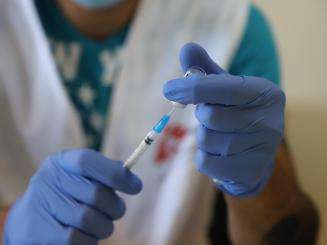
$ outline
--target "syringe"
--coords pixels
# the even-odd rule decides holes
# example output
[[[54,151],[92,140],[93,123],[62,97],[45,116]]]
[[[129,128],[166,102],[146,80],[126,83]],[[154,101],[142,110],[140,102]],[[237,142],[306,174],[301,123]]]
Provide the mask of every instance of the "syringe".
[[[124,167],[130,169],[135,165],[138,160],[156,139],[166,127],[173,113],[178,109],[183,109],[187,106],[186,105],[176,102],[172,102],[173,107],[168,113],[164,115],[148,134],[146,136],[134,151],[128,158],[124,163]],[[204,76],[207,74],[201,68],[197,67],[192,67],[188,69],[189,70],[185,73],[184,77],[187,77],[191,75],[197,75]]]

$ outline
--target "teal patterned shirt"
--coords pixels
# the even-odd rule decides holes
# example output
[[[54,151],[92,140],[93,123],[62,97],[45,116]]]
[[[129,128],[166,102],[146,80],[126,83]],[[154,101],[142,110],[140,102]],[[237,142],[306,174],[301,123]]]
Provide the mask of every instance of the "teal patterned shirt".
[[[80,116],[80,120],[84,130],[87,141],[87,146],[98,150],[101,146],[108,110],[115,80],[120,69],[120,65],[117,53],[119,49],[123,44],[128,31],[128,27],[100,42],[97,42],[87,38],[77,31],[61,13],[55,1],[51,0],[34,0],[47,37],[48,38],[52,53],[64,85],[72,103]]]

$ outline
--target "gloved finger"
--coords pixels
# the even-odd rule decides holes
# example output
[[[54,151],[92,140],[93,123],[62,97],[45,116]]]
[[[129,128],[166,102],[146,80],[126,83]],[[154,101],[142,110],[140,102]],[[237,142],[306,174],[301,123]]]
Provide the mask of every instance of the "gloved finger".
[[[273,154],[264,154],[261,152],[267,152],[264,145],[260,145],[250,149],[245,152],[228,156],[223,156],[215,155],[199,150],[197,152],[195,159],[196,164],[199,171],[200,172],[214,179],[214,178],[219,179],[225,181],[232,181],[236,183],[240,183],[245,184],[252,186],[257,184],[264,172],[267,167],[265,163],[271,162],[273,159]],[[267,159],[268,156],[272,159]]]
[[[163,92],[166,98],[169,100],[185,104],[196,104],[203,103],[224,105],[229,106],[254,104],[260,101],[258,104],[267,103],[270,99],[279,100],[285,99],[281,90],[276,85],[269,81],[262,78],[252,77],[234,76],[227,74],[218,74],[220,75],[192,76],[171,80],[166,83],[163,88]],[[268,98],[263,102],[262,98]]]
[[[274,136],[269,135],[265,132],[247,133],[243,134],[235,133],[226,133],[220,132],[213,130],[207,128],[202,125],[200,125],[197,130],[197,145],[199,149],[205,152],[215,155],[224,156],[228,156],[244,152],[253,148],[266,144],[266,147],[269,147],[269,140],[267,143],[267,138],[272,139],[270,138]],[[278,137],[277,135],[274,137]]]
[[[87,178],[90,178],[116,190],[129,194],[136,194],[140,192],[142,188],[142,184],[141,180],[128,169],[123,167],[123,163],[118,161],[114,161],[110,160],[99,153],[95,151],[88,149],[79,149],[77,150],[65,151],[60,154],[55,156],[55,159],[62,168],[71,173],[83,176]]]
[[[183,70],[185,73],[189,68],[194,67],[198,67],[202,69],[208,74],[216,74],[225,73],[225,71],[214,62],[210,57],[204,48],[199,45],[195,43],[187,43],[181,48],[180,53],[180,63]]]
[[[100,212],[94,209],[89,206],[77,202],[72,198],[58,190],[50,190],[51,193],[48,194],[51,201],[49,202],[51,214],[60,222],[65,225],[78,229],[84,233],[97,239],[103,239],[110,236],[113,231],[113,222],[107,216]]]
[[[121,218],[124,214],[126,210],[125,204],[122,198],[119,197],[112,189],[105,186],[98,182],[93,181],[89,179],[79,176],[63,172],[59,177],[62,188],[70,195],[76,200],[80,203],[83,203],[107,215],[114,220]]]
[[[267,166],[264,172],[265,172],[257,182],[250,182],[246,183],[236,182],[232,180],[228,180],[214,179],[213,180],[216,186],[224,192],[229,194],[230,195],[242,197],[251,197],[258,195],[262,191],[269,180],[274,167],[274,163],[273,161],[266,165]]]
[[[250,107],[251,108],[233,107],[235,106],[230,107],[222,106],[207,104],[198,104],[195,111],[195,115],[199,122],[203,125],[209,129],[227,133],[231,133],[256,132],[261,130],[267,127],[266,122],[266,118],[270,114],[265,112],[265,109]]]
[[[74,245],[85,244],[92,245],[96,245],[98,244],[98,240],[92,236],[86,234],[77,229],[70,227],[66,227],[66,229],[68,232],[68,237],[63,241],[69,241],[69,244]]]

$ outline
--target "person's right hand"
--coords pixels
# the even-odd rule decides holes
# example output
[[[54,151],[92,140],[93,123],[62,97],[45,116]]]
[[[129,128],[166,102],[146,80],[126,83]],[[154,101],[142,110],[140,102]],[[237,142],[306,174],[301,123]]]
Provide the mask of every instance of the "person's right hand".
[[[67,151],[48,157],[40,169],[32,178],[27,190],[22,197],[11,209],[5,225],[4,245],[19,244],[75,244],[84,245],[97,244],[99,240],[109,237],[113,231],[113,221],[122,217],[125,212],[125,205],[123,200],[117,195],[116,191],[131,194],[138,194],[142,188],[142,183],[140,179],[126,168],[124,168],[122,162],[113,161],[94,151],[85,149]]]

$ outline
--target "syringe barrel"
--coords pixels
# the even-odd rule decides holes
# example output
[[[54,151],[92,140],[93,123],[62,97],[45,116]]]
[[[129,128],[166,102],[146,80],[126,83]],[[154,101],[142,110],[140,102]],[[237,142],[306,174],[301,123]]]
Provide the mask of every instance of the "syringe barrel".
[[[126,161],[125,160],[124,167],[131,169],[138,160],[143,154],[150,146],[155,139],[156,139],[158,135],[152,130],[147,135],[138,146]]]
[[[149,145],[145,143],[145,140],[142,140],[142,141],[139,145],[130,156],[125,162],[123,166],[129,169],[131,169],[136,162],[137,162],[140,157],[146,150],[149,146]]]

